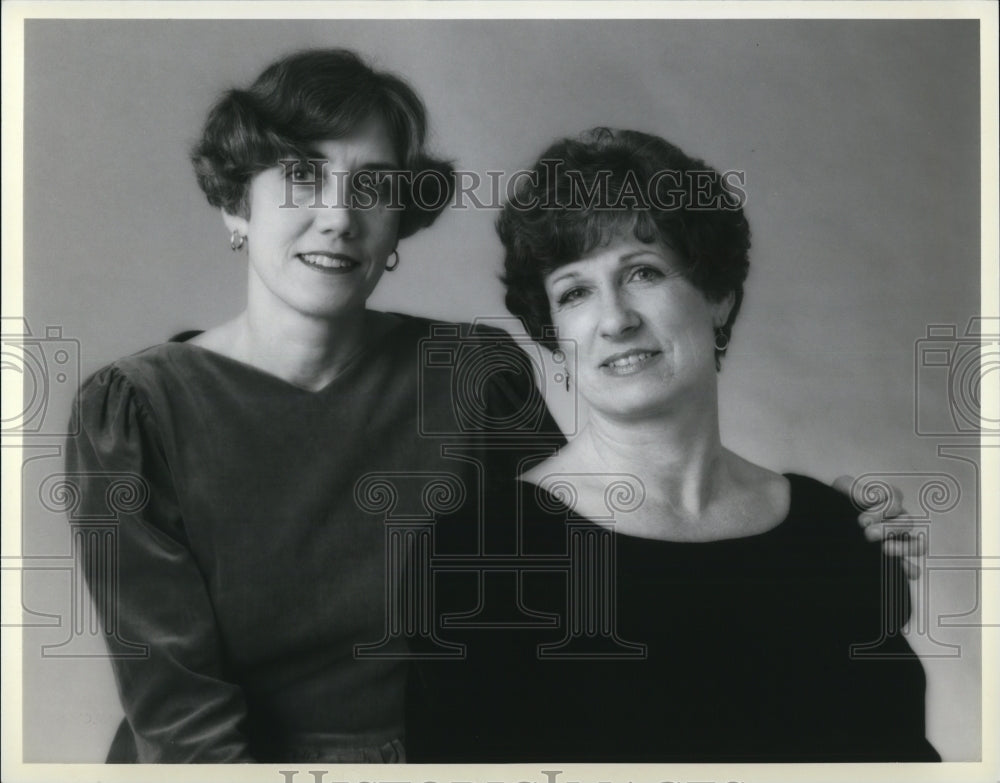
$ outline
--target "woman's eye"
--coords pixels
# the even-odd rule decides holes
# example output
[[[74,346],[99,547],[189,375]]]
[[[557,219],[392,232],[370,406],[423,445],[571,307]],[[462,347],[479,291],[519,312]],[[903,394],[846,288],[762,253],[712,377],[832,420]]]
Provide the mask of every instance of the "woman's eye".
[[[576,287],[569,289],[558,296],[557,303],[560,307],[563,306],[573,304],[586,296],[586,289],[581,287]]]
[[[630,276],[630,279],[642,282],[657,280],[665,276],[659,270],[653,267],[647,266],[642,266],[634,269]]]
[[[313,169],[311,165],[305,162],[299,162],[285,169],[285,176],[294,183],[305,183],[312,184],[315,179]]]

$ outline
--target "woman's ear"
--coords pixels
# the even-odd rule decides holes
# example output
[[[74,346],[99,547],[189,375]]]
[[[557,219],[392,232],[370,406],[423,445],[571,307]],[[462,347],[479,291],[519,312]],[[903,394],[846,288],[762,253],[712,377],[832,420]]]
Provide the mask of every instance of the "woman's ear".
[[[727,295],[712,305],[713,313],[713,327],[718,328],[723,326],[728,322],[729,316],[735,303],[735,292],[730,291]]]
[[[232,215],[223,208],[221,211],[224,223],[227,229],[231,234],[235,232],[240,236],[245,237],[248,235],[249,225],[249,221],[245,218],[236,215]]]

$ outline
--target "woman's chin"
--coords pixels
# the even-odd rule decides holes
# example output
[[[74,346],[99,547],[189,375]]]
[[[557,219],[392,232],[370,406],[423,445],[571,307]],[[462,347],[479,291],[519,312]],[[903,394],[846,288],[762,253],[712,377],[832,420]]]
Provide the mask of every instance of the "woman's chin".
[[[664,422],[675,416],[690,417],[709,400],[715,401],[715,390],[678,384],[674,380],[661,378],[650,383],[624,385],[614,390],[602,389],[600,394],[588,397],[585,393],[580,392],[590,411],[609,419],[623,422],[656,421]]]
[[[621,395],[615,398],[595,401],[588,401],[590,411],[611,420],[626,422],[646,421],[661,418],[669,413],[672,407],[670,396],[661,394],[656,396],[648,395]]]

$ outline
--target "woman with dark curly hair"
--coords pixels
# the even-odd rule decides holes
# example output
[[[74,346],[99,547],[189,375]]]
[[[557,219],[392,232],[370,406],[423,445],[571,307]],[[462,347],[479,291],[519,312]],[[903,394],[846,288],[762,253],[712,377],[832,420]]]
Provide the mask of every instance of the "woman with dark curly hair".
[[[505,251],[506,303],[537,339],[574,357],[573,383],[589,407],[589,422],[563,449],[526,470],[511,492],[519,498],[523,607],[540,620],[535,628],[492,630],[485,615],[479,629],[451,638],[467,644],[467,661],[420,663],[411,709],[410,757],[419,761],[699,762],[939,761],[924,733],[924,671],[899,630],[908,616],[906,578],[898,561],[887,561],[850,521],[855,512],[845,497],[805,475],[779,475],[726,449],[720,439],[717,375],[731,339],[748,269],[750,234],[738,191],[710,167],[658,137],[634,131],[598,129],[578,139],[563,139],[546,150],[504,209],[497,226]],[[458,608],[475,599],[455,588],[441,600]],[[560,557],[572,563],[557,574]]]

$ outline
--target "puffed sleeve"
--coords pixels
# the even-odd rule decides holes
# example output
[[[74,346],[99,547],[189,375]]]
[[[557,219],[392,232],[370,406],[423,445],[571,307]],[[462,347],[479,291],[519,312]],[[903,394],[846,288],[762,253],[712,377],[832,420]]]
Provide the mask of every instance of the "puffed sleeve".
[[[118,574],[96,574],[85,571],[91,595],[100,614],[119,693],[139,762],[251,762],[244,731],[247,711],[243,691],[227,674],[226,659],[205,580],[189,548],[178,501],[160,434],[142,395],[121,370],[112,366],[96,374],[84,385],[71,427],[66,459],[68,479],[77,485],[80,501],[73,514],[80,520],[107,518],[111,486],[124,477],[140,485],[143,502],[116,510],[117,558],[111,560]]]

